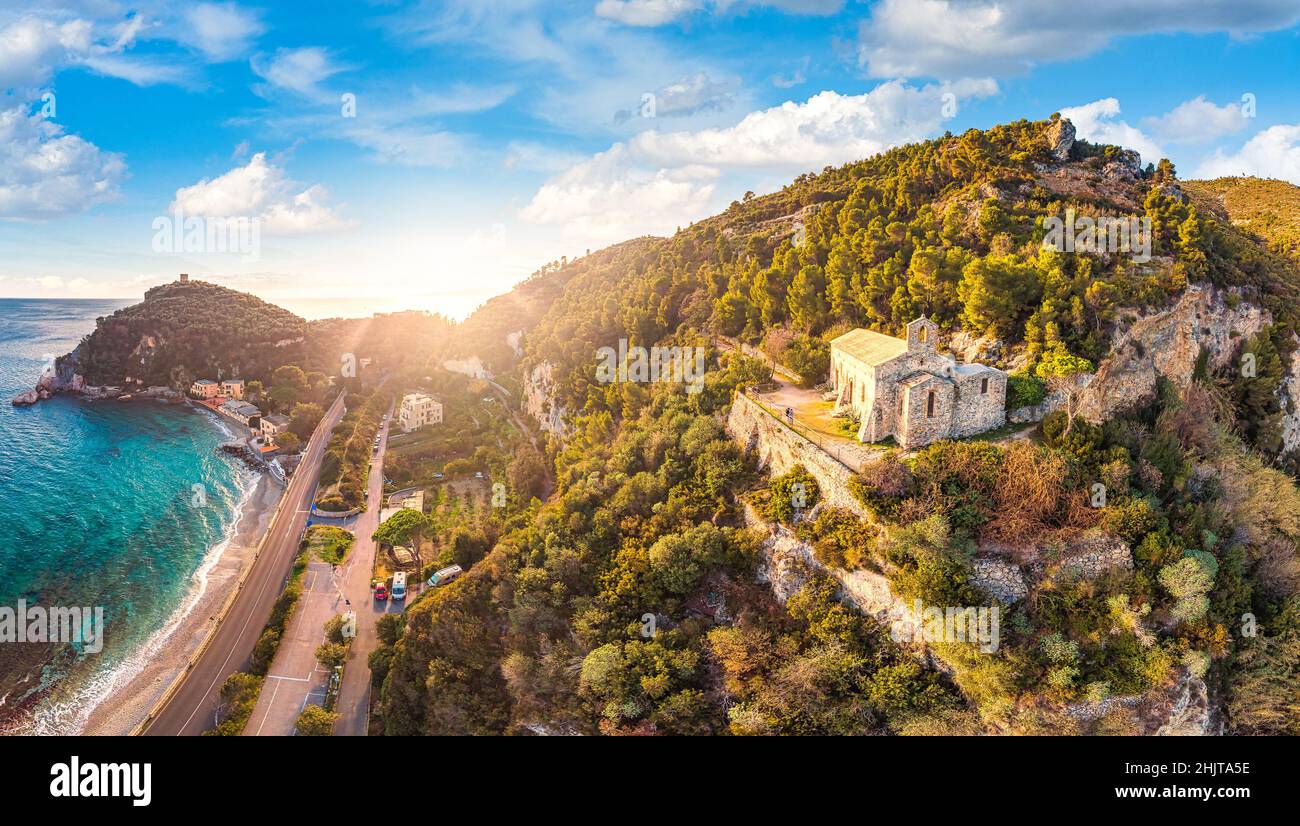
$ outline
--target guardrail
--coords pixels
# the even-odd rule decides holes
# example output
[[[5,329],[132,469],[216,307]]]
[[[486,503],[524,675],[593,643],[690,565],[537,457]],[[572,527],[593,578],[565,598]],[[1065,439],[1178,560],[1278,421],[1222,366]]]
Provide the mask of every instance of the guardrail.
[[[865,458],[862,451],[852,446],[828,437],[824,434],[776,412],[748,388],[740,388],[739,392],[747,399],[778,422],[781,426],[814,445],[853,473],[861,472],[857,466]]]
[[[142,720],[130,731],[128,736],[139,736],[147,726],[176,694],[189,674],[215,638],[216,631],[229,613],[235,601],[247,582],[271,535],[271,528],[278,520],[288,495],[288,490],[281,496],[274,509],[266,531],[264,531],[251,559],[238,576],[236,583],[212,621],[200,644],[187,660],[184,668],[173,678],[172,682],[150,709]],[[323,419],[317,432],[324,423]],[[313,432],[313,439],[318,435]],[[339,400],[344,397],[340,393]]]

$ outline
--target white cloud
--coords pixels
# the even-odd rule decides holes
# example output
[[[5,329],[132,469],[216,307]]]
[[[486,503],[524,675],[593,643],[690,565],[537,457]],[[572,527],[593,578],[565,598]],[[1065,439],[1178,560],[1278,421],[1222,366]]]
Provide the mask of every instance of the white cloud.
[[[532,223],[561,225],[564,236],[596,244],[647,233],[663,234],[713,212],[721,205],[713,200],[725,174],[737,179],[733,188],[736,194],[764,179],[785,179],[806,171],[869,157],[894,146],[922,139],[937,132],[943,122],[943,95],[948,91],[960,97],[984,96],[996,92],[996,84],[986,80],[915,88],[898,81],[885,82],[868,93],[850,97],[826,90],[802,103],[793,102],[751,113],[734,126],[688,132],[645,131],[578,164],[544,184],[521,212],[521,218]]]
[[[621,123],[637,115],[660,118],[688,117],[705,112],[723,111],[734,103],[734,91],[739,87],[739,81],[735,79],[714,80],[707,72],[701,71],[676,82],[667,85],[652,93],[648,104],[644,97],[639,106],[626,110],[621,110],[615,114],[615,121]]]
[[[50,79],[55,65],[67,62],[73,55],[88,51],[91,45],[90,24],[82,19],[59,24],[36,18],[24,18],[0,30],[0,87],[15,87],[27,89],[43,85]]]
[[[1077,137],[1093,143],[1110,144],[1137,151],[1145,162],[1154,162],[1166,156],[1163,149],[1141,130],[1116,117],[1120,114],[1120,102],[1114,98],[1106,98],[1079,106],[1060,109],[1061,115],[1071,120],[1076,129]]]
[[[183,67],[151,58],[128,56],[123,52],[133,46],[139,33],[150,26],[139,14],[109,26],[80,18],[59,21],[30,16],[0,26],[0,88],[13,90],[25,96],[46,87],[59,69],[80,66],[98,74],[123,79],[140,86],[162,83],[179,83],[186,77],[186,71]]]
[[[178,37],[180,41],[197,49],[210,61],[223,62],[239,58],[248,52],[252,43],[265,29],[256,13],[242,8],[235,3],[200,3],[189,7],[183,12],[183,27]]]
[[[95,145],[75,135],[64,134],[60,126],[17,108],[0,112],[0,218],[46,218],[79,211],[113,200],[118,196],[120,183],[127,177],[126,165],[120,155],[102,151]]]
[[[323,186],[317,185],[298,192],[280,167],[268,162],[264,153],[256,153],[245,166],[237,167],[214,179],[204,179],[193,185],[178,190],[170,209],[191,216],[222,218],[248,217],[260,219],[262,231],[269,234],[296,235],[331,231],[350,227],[354,224],[342,218],[328,205],[329,193]]]
[[[660,26],[703,7],[703,0],[600,0],[595,7],[595,13],[599,16],[627,25],[640,26]]]
[[[1208,101],[1203,95],[1182,103],[1170,111],[1158,117],[1147,117],[1142,120],[1142,125],[1168,143],[1197,143],[1211,141],[1244,129],[1249,122],[1240,103],[1227,103],[1220,106]]]
[[[1229,154],[1219,150],[1201,164],[1194,175],[1198,178],[1211,178],[1246,175],[1285,180],[1300,186],[1300,124],[1272,126],[1255,135],[1236,152]]]
[[[862,23],[859,35],[859,60],[871,75],[882,77],[1002,75],[1024,72],[1038,64],[1068,60],[1091,54],[1107,46],[1114,38],[1155,33],[1195,33],[1226,32],[1237,36],[1286,28],[1300,21],[1300,5],[1291,0],[1153,0],[1140,4],[1125,0],[1093,0],[1085,8],[1075,4],[1037,0],[883,0]]]
[[[629,26],[657,27],[672,22],[709,6],[721,13],[733,8],[744,9],[757,6],[769,6],[792,14],[827,15],[837,12],[843,5],[843,0],[712,0],[708,3],[703,0],[599,0],[595,7],[596,15]]]
[[[316,47],[305,47],[296,49],[280,49],[270,60],[254,59],[251,64],[254,72],[274,86],[292,91],[307,97],[318,97],[323,94],[318,84],[344,69],[335,64],[326,50]]]

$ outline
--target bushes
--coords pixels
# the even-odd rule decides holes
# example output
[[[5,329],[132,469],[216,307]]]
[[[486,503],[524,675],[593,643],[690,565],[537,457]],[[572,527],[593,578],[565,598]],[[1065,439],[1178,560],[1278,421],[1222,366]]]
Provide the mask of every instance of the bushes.
[[[295,726],[296,733],[301,736],[330,736],[339,717],[337,713],[326,710],[318,705],[310,704],[305,706],[297,719]]]
[[[220,689],[220,704],[218,712],[223,718],[215,727],[204,732],[204,736],[237,736],[241,734],[255,707],[263,682],[263,677],[236,671],[228,677]]]
[[[326,525],[317,525],[309,529],[306,535],[306,540],[309,552],[321,561],[333,565],[340,565],[345,561],[347,554],[353,543],[355,538],[350,532],[337,527]]]
[[[1008,375],[1005,406],[1007,410],[1014,410],[1024,407],[1033,407],[1042,403],[1046,397],[1047,391],[1047,385],[1043,380],[1027,372]]]
[[[809,336],[801,336],[790,341],[781,354],[782,362],[797,373],[800,380],[799,387],[812,387],[826,379],[830,362],[830,349],[828,344],[820,339]]]
[[[347,510],[365,507],[366,482],[370,465],[372,440],[378,431],[381,417],[391,403],[391,397],[379,389],[360,402],[349,395],[348,402],[349,413],[336,425],[323,460],[317,505],[326,510]]]
[[[830,567],[851,570],[866,567],[875,567],[871,556],[876,530],[852,512],[836,508],[824,508],[814,522],[803,522],[798,529],[799,537],[813,544],[814,554],[818,561]]]
[[[896,453],[890,452],[864,467],[860,475],[852,478],[849,484],[850,492],[878,519],[885,521],[894,521],[898,519],[903,502],[913,494],[915,485],[911,469],[897,457]]]
[[[1230,731],[1240,735],[1300,735],[1300,649],[1300,598],[1292,597],[1271,625],[1271,632],[1243,642],[1233,661],[1227,686],[1226,708]]]
[[[768,519],[788,523],[793,522],[797,513],[805,513],[816,505],[820,492],[815,478],[801,465],[797,465],[785,474],[770,481],[768,491],[769,495],[763,509],[764,514]]]
[[[916,497],[931,506],[942,510],[952,531],[973,537],[993,515],[996,505],[995,495],[1002,466],[1002,451],[997,446],[983,442],[944,442],[936,442],[916,455],[912,468],[916,481]]]
[[[1160,584],[1177,600],[1170,613],[1181,622],[1188,622],[1200,619],[1205,615],[1209,607],[1208,593],[1212,589],[1218,568],[1217,560],[1210,554],[1203,551],[1188,551],[1186,556],[1174,563],[1165,566],[1160,569],[1158,577]]]

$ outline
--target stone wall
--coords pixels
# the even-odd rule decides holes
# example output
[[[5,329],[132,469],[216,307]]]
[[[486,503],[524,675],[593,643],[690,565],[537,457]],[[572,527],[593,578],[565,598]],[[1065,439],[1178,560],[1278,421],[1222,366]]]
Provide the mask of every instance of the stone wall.
[[[817,480],[822,499],[832,506],[849,510],[864,518],[868,516],[866,509],[849,491],[848,484],[855,474],[852,470],[828,454],[817,445],[791,429],[753,400],[738,392],[734,396],[726,424],[726,431],[744,450],[756,453],[760,467],[767,469],[774,476],[783,474],[797,465],[801,465]]]
[[[1003,426],[1006,421],[1005,407],[1007,375],[1001,371],[983,370],[966,374],[958,372],[956,409],[951,435],[955,437],[965,437]],[[981,392],[986,379],[988,383],[986,392]]]

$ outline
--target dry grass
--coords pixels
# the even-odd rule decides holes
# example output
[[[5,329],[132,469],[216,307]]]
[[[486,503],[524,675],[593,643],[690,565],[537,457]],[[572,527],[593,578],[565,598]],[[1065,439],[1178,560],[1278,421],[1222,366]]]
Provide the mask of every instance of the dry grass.
[[[993,518],[985,525],[981,538],[1006,547],[1018,556],[1035,556],[1042,545],[1060,543],[1086,529],[1095,526],[1100,519],[1099,511],[1091,507],[1086,494],[1080,490],[1067,488],[1068,467],[1064,458],[1028,443],[1009,444],[999,472],[994,492],[997,505]]]

